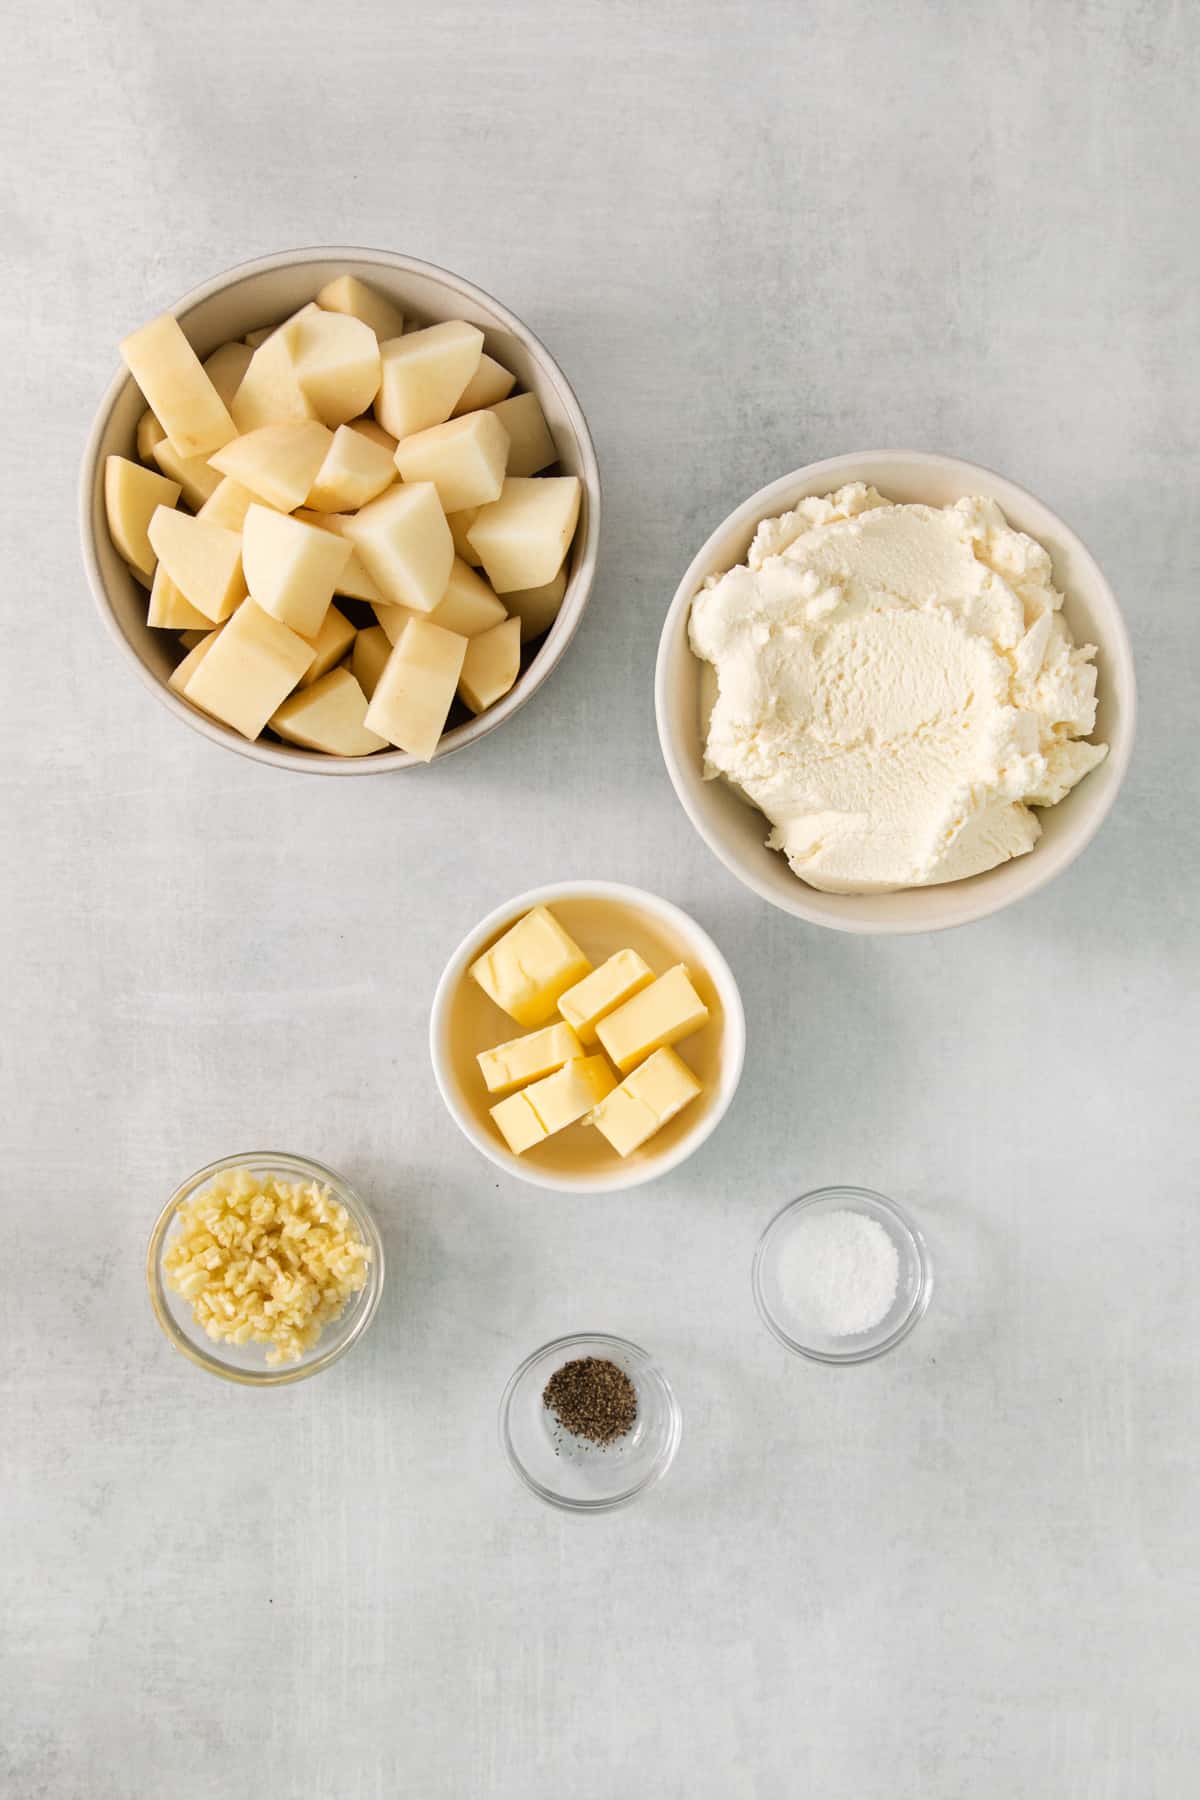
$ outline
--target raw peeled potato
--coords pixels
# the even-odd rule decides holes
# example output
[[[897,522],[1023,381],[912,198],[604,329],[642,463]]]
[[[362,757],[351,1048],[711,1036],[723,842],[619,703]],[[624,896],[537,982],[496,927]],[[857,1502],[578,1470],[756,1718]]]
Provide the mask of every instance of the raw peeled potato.
[[[178,634],[181,658],[168,683],[188,704],[251,739],[268,727],[277,738],[321,755],[365,756],[393,746],[422,761],[433,757],[449,720],[482,713],[509,692],[520,676],[522,649],[551,625],[567,588],[565,561],[581,504],[578,480],[540,474],[558,463],[557,450],[536,396],[518,391],[515,375],[484,351],[484,333],[464,320],[448,320],[405,331],[402,310],[366,282],[344,274],[286,319],[218,346],[201,362],[172,315],[155,320],[123,341],[122,353],[148,404],[136,423],[136,456],[106,458],[104,485],[110,537],[134,579],[147,590],[147,625]]]

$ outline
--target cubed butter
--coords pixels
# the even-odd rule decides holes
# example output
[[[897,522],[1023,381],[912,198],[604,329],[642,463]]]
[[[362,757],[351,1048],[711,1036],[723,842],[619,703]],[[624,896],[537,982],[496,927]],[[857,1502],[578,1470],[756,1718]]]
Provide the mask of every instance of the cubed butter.
[[[192,605],[216,624],[230,616],[247,593],[242,564],[242,541],[238,533],[161,505],[151,518],[148,530],[149,541],[167,574]]]
[[[599,1054],[569,1061],[560,1070],[529,1086],[489,1110],[513,1152],[519,1155],[532,1146],[590,1114],[616,1087],[615,1078],[605,1058]]]
[[[386,341],[381,347],[382,364],[381,381],[374,409],[379,423],[398,441],[447,420],[479,365],[484,341],[482,331],[463,321],[447,321]]]
[[[329,754],[344,756],[362,756],[387,747],[383,739],[364,726],[368,700],[351,672],[343,668],[334,668],[311,686],[298,688],[271,716],[269,723],[281,738],[296,745]]]
[[[581,484],[576,476],[558,477],[506,478],[499,499],[482,506],[466,535],[497,594],[544,585],[552,581],[562,565],[575,530],[581,506]]]
[[[341,571],[350,554],[350,546],[342,537],[307,524],[257,503],[248,510],[243,529],[243,560],[247,589],[261,608],[307,639],[314,639],[322,627]]]
[[[393,460],[404,482],[429,481],[436,487],[441,504],[447,513],[497,500],[504,484],[509,445],[508,433],[495,412],[484,410],[446,421],[399,441]]]
[[[596,1028],[598,1022],[653,981],[653,971],[640,955],[632,949],[623,949],[614,954],[581,981],[560,996],[558,1007],[563,1017],[574,1029],[583,1045],[591,1045],[597,1041]]]
[[[156,553],[149,539],[148,530],[153,515],[159,508],[174,508],[180,493],[180,484],[119,455],[108,455],[105,464],[105,501],[109,533],[118,552],[126,562],[148,578],[154,574]]]
[[[459,696],[471,711],[478,716],[511,690],[520,672],[520,620],[508,619],[479,634],[469,638],[458,685]]]
[[[681,1111],[702,1091],[702,1084],[672,1048],[663,1047],[655,1052],[598,1104],[590,1120],[623,1158],[639,1148]]]
[[[396,484],[354,515],[332,515],[341,519],[340,530],[354,545],[386,604],[405,606],[422,613],[430,613],[445,594],[453,566],[453,542],[435,487],[430,483]]]
[[[211,458],[212,468],[236,480],[270,506],[286,513],[304,504],[332,443],[332,432],[316,419],[290,421],[262,426],[236,438]]]
[[[468,640],[414,615],[408,623],[380,675],[366,715],[365,726],[423,762],[433,759],[453,700]]]
[[[205,652],[181,690],[189,701],[250,739],[256,738],[313,661],[313,647],[249,598],[240,605],[222,631],[190,653],[193,658]]]
[[[471,965],[470,976],[497,1005],[527,1029],[542,1026],[553,1020],[560,995],[591,972],[592,964],[549,909],[541,905],[523,916]]]
[[[622,1074],[626,1074],[658,1049],[673,1044],[701,1028],[709,1017],[708,1009],[694,988],[685,965],[678,964],[597,1023],[597,1037],[602,1047]]]
[[[537,397],[531,392],[504,399],[490,407],[493,415],[503,426],[509,441],[507,472],[508,476],[525,477],[535,475],[558,460],[558,452]]]
[[[571,1060],[582,1058],[584,1051],[575,1031],[566,1023],[557,1023],[500,1044],[479,1054],[477,1058],[487,1090],[491,1093],[502,1093],[540,1079],[556,1071]]]
[[[148,404],[180,457],[207,456],[235,437],[237,426],[174,316],[166,313],[126,338],[120,345],[121,355]]]

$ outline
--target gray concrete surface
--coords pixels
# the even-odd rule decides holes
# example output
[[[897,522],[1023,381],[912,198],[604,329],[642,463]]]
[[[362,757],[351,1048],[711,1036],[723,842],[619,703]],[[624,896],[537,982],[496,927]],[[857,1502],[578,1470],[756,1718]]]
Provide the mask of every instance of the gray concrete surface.
[[[1185,1800],[1198,1768],[1196,1021],[1197,444],[1196,8],[1166,0],[966,4],[553,4],[97,6],[5,8],[4,211],[4,868],[0,1787],[4,1800],[449,1797],[693,1800]],[[76,464],[119,337],[217,268],[274,248],[341,240],[402,248],[463,271],[532,321],[574,380],[596,433],[608,494],[602,571],[584,629],[549,689],[484,749],[414,777],[341,784],[259,770],[180,729],[121,667],[93,615],[74,538]],[[704,852],[671,796],[652,729],[651,670],[659,624],[679,572],[714,521],[760,482],[823,453],[903,441],[1003,469],[1057,506],[1098,554],[1126,608],[1139,660],[1143,731],[1124,797],[1099,839],[1063,880],[1019,909],[938,939],[858,941],[803,927],[755,902]],[[742,1096],[706,1152],[662,1185],[608,1201],[569,1201],[496,1179],[443,1115],[424,1053],[427,1004],[444,957],[481,911],[530,883],[589,873],[641,883],[689,907],[725,948],[745,989],[751,1046]],[[177,1177],[217,1154],[265,1140],[331,1161],[374,1197],[393,1259],[386,1302],[367,1342],[318,1381],[267,1395],[228,1390],[169,1354],[147,1307],[141,1263],[148,1224]],[[556,1517],[518,1489],[496,1455],[494,1406],[510,1368],[548,1335],[595,1326],[629,1334],[662,1354],[687,1409],[679,1463],[650,1503],[595,1522]],[[845,1372],[790,1361],[753,1314],[747,1266],[761,1223],[790,1194],[839,1178],[883,1188],[920,1215],[937,1259],[940,1286],[926,1323],[893,1358]]]

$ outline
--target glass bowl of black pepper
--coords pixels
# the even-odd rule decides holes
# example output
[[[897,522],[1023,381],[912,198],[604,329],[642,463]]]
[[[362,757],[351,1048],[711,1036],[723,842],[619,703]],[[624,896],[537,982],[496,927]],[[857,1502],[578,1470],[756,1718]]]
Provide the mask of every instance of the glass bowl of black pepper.
[[[601,1512],[628,1504],[655,1486],[671,1466],[681,1437],[682,1417],[679,1405],[662,1367],[645,1350],[626,1340],[601,1332],[561,1337],[533,1352],[517,1369],[506,1386],[500,1406],[500,1442],[512,1470],[527,1487],[550,1505],[574,1512]]]

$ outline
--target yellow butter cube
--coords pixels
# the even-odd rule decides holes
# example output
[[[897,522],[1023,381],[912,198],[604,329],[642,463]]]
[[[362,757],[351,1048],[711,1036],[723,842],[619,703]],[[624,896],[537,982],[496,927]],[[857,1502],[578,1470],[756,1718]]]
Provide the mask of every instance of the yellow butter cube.
[[[502,1093],[555,1072],[569,1061],[583,1057],[583,1049],[575,1032],[569,1025],[559,1023],[508,1041],[478,1054],[477,1058],[487,1091],[494,1093]]]
[[[600,1020],[654,981],[653,971],[640,955],[630,948],[615,953],[589,975],[562,995],[558,1003],[560,1014],[573,1027],[583,1045],[596,1043],[596,1026]]]
[[[626,1074],[658,1049],[676,1042],[701,1028],[709,1017],[708,1009],[694,988],[685,965],[678,964],[597,1024],[597,1036],[603,1048],[622,1074]]]
[[[596,1107],[591,1120],[622,1158],[639,1148],[672,1119],[702,1091],[702,1085],[691,1070],[672,1049],[664,1047],[656,1051]]]
[[[470,967],[469,974],[490,998],[520,1024],[528,1028],[542,1026],[553,1020],[560,995],[591,972],[592,964],[546,906],[538,906],[519,920]]]
[[[602,1055],[571,1060],[559,1070],[526,1088],[491,1109],[492,1115],[510,1147],[518,1155],[543,1138],[553,1135],[592,1112],[615,1088],[616,1082],[611,1069]],[[533,1121],[542,1129],[536,1133]],[[523,1108],[513,1102],[525,1102]]]

